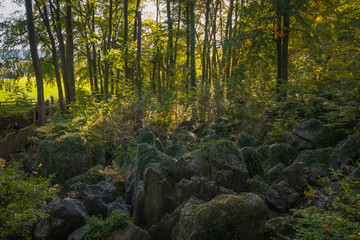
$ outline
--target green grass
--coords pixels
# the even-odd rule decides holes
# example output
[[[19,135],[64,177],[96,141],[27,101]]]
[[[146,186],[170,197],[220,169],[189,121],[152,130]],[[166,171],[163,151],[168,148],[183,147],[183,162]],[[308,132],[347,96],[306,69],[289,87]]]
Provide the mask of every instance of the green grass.
[[[35,78],[31,78],[28,84],[28,81],[26,77],[24,77],[18,80],[11,79],[7,79],[5,80],[6,84],[7,87],[3,87],[3,89],[0,89],[0,101],[12,101],[19,97],[23,96],[22,93],[26,95],[28,99],[37,99],[37,90],[36,85]],[[44,94],[45,100],[51,100],[50,96],[54,96],[54,99],[57,100],[58,98],[58,93],[56,84],[50,84],[44,83]],[[11,81],[16,81],[16,83],[11,83]],[[4,88],[12,89],[8,91]],[[28,89],[27,86],[31,86]],[[13,85],[10,87],[8,86]]]

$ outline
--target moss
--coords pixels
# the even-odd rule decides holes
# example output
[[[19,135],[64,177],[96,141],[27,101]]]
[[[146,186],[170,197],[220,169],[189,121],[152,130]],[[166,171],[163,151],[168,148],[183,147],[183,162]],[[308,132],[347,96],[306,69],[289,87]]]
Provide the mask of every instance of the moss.
[[[290,144],[282,143],[277,143],[270,146],[269,155],[269,161],[273,163],[282,163],[286,165],[287,166],[291,164],[295,158],[297,153],[296,149],[289,145]]]
[[[247,180],[247,184],[246,191],[249,192],[255,193],[257,194],[264,195],[267,191],[269,187],[269,185],[268,184],[264,182],[259,179],[254,178],[250,178],[248,179]]]
[[[276,180],[282,171],[285,167],[286,166],[282,163],[279,163],[273,167],[266,173],[265,177],[268,183],[271,184]]]
[[[260,146],[256,148],[258,149],[256,149],[258,153],[259,153],[263,160],[265,160],[269,158],[270,145],[260,145]]]
[[[239,148],[248,147],[253,147],[255,146],[255,142],[252,136],[249,134],[245,132],[242,132],[238,135],[237,142]]]
[[[137,141],[140,145],[140,143],[145,143],[149,144],[154,145],[155,139],[155,134],[150,130],[151,131],[147,131],[140,133],[137,137]]]
[[[171,157],[157,150],[154,146],[144,143],[143,143],[138,146],[136,155],[135,166],[135,177],[137,181],[143,180],[144,174],[145,171],[149,164],[150,163],[158,162],[165,168],[175,163],[175,160]]]
[[[328,147],[326,148],[311,150],[306,150],[300,153],[295,160],[295,162],[300,162],[298,161],[304,162],[312,166],[316,164],[323,164],[327,166],[329,166],[331,162],[331,161],[335,159],[337,155],[337,149]]]
[[[166,150],[166,154],[168,154],[168,155],[173,157],[176,158],[182,157],[186,152],[185,148],[182,146],[178,144],[173,144],[169,146]]]
[[[122,229],[126,227],[132,220],[130,216],[127,212],[123,212],[121,213],[114,213],[110,216],[107,218],[103,220],[101,217],[93,216],[87,219],[87,227],[85,227],[81,233],[81,235],[77,238],[75,239],[82,240],[94,240],[92,239],[102,240],[109,239],[108,237],[110,236],[113,231]]]
[[[53,141],[46,141],[40,144],[39,148],[39,152],[40,156],[44,158],[44,164],[46,168],[46,173],[51,174],[56,173],[55,178],[58,182],[63,183],[68,179],[81,174],[87,171],[92,165],[92,161],[90,151],[87,145],[86,139],[79,134],[69,134],[61,136]]]
[[[256,150],[255,148],[249,147],[245,147],[240,150],[244,158],[247,165],[247,168],[249,172],[250,177],[255,177],[253,176],[258,175],[263,176],[264,174],[264,172],[262,166],[262,159],[260,155]]]

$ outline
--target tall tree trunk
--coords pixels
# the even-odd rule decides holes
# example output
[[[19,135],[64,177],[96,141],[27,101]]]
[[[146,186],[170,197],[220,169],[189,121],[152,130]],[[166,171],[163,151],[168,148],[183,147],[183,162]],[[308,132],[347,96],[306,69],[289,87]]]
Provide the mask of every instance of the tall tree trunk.
[[[29,41],[30,48],[32,60],[34,67],[36,77],[37,89],[37,98],[39,110],[39,125],[44,125],[45,123],[45,115],[44,96],[43,79],[42,70],[38,54],[35,31],[34,21],[32,13],[32,0],[25,0],[26,15]]]
[[[167,16],[168,36],[168,48],[167,53],[168,51],[167,58],[168,58],[167,65],[167,85],[170,85],[169,84],[170,79],[172,79],[174,70],[174,61],[173,56],[174,52],[173,47],[173,23],[171,13],[171,2],[170,0],[166,0],[167,12]],[[168,89],[169,86],[167,86]]]
[[[137,75],[138,95],[138,100],[137,121],[137,129],[143,128],[142,127],[142,102],[141,104],[142,98],[142,85],[141,66],[141,32],[142,26],[141,15],[141,11],[137,11],[138,32],[137,38],[138,36],[137,43]]]
[[[72,0],[67,0],[66,3],[66,56],[67,72],[69,81],[70,89],[70,97],[69,102],[75,101],[75,86],[74,65],[74,49],[73,38],[72,17]]]
[[[42,11],[38,0],[36,0],[36,3],[39,10],[41,16],[43,20],[50,40],[51,46],[52,57],[55,74],[59,100],[60,110],[60,111],[63,115],[65,112],[64,100],[60,74],[59,69],[57,56],[56,45],[51,29],[50,22],[46,5],[46,1],[43,7],[43,11]]]
[[[92,21],[91,28],[92,38],[93,38],[91,42],[92,48],[92,59],[93,67],[92,67],[94,75],[94,86],[95,94],[98,94],[99,92],[98,80],[97,61],[97,55],[96,53],[97,51],[95,43],[95,6],[93,2],[92,4],[92,10],[91,8],[92,16]]]
[[[202,63],[202,82],[205,83],[207,79],[207,71],[206,67],[207,65],[206,60],[208,48],[208,30],[209,20],[210,4],[211,0],[207,0],[206,3],[205,23],[205,32],[203,48]]]
[[[55,27],[58,41],[60,57],[61,64],[61,68],[65,92],[66,102],[68,103],[69,99],[71,98],[70,95],[70,82],[69,82],[67,66],[66,61],[66,51],[64,41],[63,33],[61,25],[60,11],[60,7],[59,0],[55,0],[55,7],[54,4],[51,4],[51,11],[53,20],[55,23]]]
[[[125,66],[124,65],[125,76],[125,80],[127,83],[129,79],[129,75],[128,58],[128,0],[124,0],[124,48],[125,52],[124,56],[125,56],[124,62]]]
[[[104,91],[105,99],[109,97],[109,74],[110,66],[109,62],[107,58],[108,52],[110,49],[111,44],[112,28],[112,24],[113,6],[113,0],[110,0],[109,8],[109,14],[108,35],[107,42],[105,39],[104,59],[105,68],[104,79]]]
[[[196,120],[198,119],[196,103],[196,69],[195,48],[195,36],[196,32],[195,25],[195,4],[196,0],[189,0],[190,2],[189,10],[190,16],[190,83],[191,87],[192,103],[192,117],[195,121]]]

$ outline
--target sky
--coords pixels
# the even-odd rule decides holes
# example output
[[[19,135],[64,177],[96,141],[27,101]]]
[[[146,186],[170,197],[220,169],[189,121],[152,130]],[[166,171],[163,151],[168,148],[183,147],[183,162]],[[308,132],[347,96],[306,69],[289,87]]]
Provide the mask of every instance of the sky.
[[[15,11],[20,10],[24,11],[25,13],[25,7],[23,6],[19,6],[12,2],[12,0],[0,0],[0,19],[3,18],[5,18],[11,16]],[[147,1],[147,2],[143,10],[144,19],[148,18],[152,18],[155,19],[155,14],[156,10],[155,9],[155,5],[154,1]]]

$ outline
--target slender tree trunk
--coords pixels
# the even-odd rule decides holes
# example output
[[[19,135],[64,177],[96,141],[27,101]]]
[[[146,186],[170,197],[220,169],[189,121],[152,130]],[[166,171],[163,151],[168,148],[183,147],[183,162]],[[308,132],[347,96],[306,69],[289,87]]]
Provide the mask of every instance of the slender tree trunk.
[[[91,8],[92,16],[92,25],[91,23],[92,38],[93,38],[91,42],[92,48],[92,61],[93,65],[92,70],[93,68],[94,82],[94,86],[95,94],[98,94],[99,92],[98,80],[97,63],[97,55],[96,53],[97,51],[95,43],[95,6],[93,2],[92,5],[92,10]]]
[[[206,60],[208,48],[208,31],[209,19],[210,5],[210,1],[212,0],[207,0],[206,2],[206,6],[205,23],[205,32],[203,48],[202,63],[202,82],[205,83],[207,79],[206,77],[207,75],[207,71],[206,67],[207,65]]]
[[[70,83],[69,81],[66,60],[66,51],[65,47],[63,34],[62,31],[60,13],[60,7],[59,2],[60,1],[56,0],[55,5],[56,5],[55,7],[52,3],[51,5],[53,20],[56,24],[55,27],[57,35],[61,64],[61,68],[63,80],[64,87],[65,91],[66,102],[67,104],[70,98]]]
[[[70,89],[69,88],[70,93],[70,97],[69,102],[75,101],[75,86],[74,65],[74,48],[73,39],[72,18],[72,0],[67,0],[66,3],[66,56],[67,72],[69,81]]]
[[[104,78],[104,91],[105,99],[109,97],[109,74],[110,66],[109,62],[107,58],[108,52],[110,49],[111,44],[112,28],[112,24],[113,6],[113,0],[110,0],[109,8],[109,13],[108,36],[107,41],[105,40],[104,58],[105,69]]]
[[[50,40],[51,46],[52,57],[53,63],[56,79],[57,86],[59,99],[60,111],[63,115],[65,112],[65,110],[63,93],[61,81],[61,78],[58,65],[57,53],[56,48],[56,44],[51,30],[49,17],[48,16],[48,11],[46,6],[46,2],[45,2],[43,7],[43,11],[42,11],[38,0],[36,0],[36,3],[43,20]]]
[[[44,125],[45,123],[45,115],[44,96],[43,79],[42,70],[39,57],[37,48],[35,30],[34,21],[32,13],[32,1],[30,0],[25,0],[26,15],[29,41],[30,48],[32,60],[34,67],[36,77],[37,89],[37,98],[39,110],[39,125]]]
[[[138,95],[138,103],[137,120],[137,124],[136,124],[138,129],[142,128],[142,102],[141,104],[142,98],[142,84],[141,65],[141,34],[142,24],[141,15],[141,11],[137,11],[138,32],[137,37],[138,37],[137,42],[137,75]]]
[[[194,9],[196,0],[190,0],[189,12],[190,14],[190,83],[191,87],[192,103],[192,117],[195,121],[196,120],[198,119],[196,103],[196,69],[195,48],[195,36],[196,32],[195,25],[195,11]]]
[[[125,80],[127,83],[129,79],[129,75],[128,58],[128,21],[128,0],[124,0],[124,48],[125,50],[124,59],[125,57],[124,61],[125,67],[124,65],[125,76]]]

